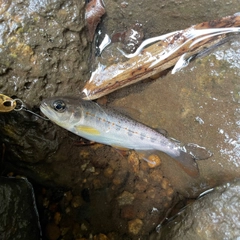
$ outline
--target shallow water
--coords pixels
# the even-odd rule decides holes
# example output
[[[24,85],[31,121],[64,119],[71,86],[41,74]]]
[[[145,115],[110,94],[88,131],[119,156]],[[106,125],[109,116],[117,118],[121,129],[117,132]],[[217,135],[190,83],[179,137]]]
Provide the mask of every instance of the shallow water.
[[[181,173],[173,167],[170,161],[165,163],[165,173],[168,172],[167,176],[175,183],[178,191],[193,196],[200,191],[229,179],[229,172],[231,172],[231,178],[238,177],[239,173],[239,116],[239,90],[238,77],[240,73],[235,62],[238,62],[238,41],[232,41],[220,47],[216,51],[209,55],[198,59],[189,64],[190,65],[174,75],[170,74],[155,82],[145,84],[144,90],[136,85],[135,91],[129,89],[130,93],[123,98],[114,100],[113,105],[126,105],[131,108],[137,109],[141,109],[141,120],[151,126],[168,130],[169,135],[185,143],[195,143],[208,149],[214,154],[209,160],[198,161],[201,177],[196,180],[185,177],[180,177]],[[185,190],[190,187],[191,192]]]
[[[11,164],[12,171],[26,175],[47,188],[41,191],[39,203],[54,224],[54,229],[62,230],[62,238],[74,239],[104,233],[110,240],[114,237],[121,239],[146,239],[149,232],[154,230],[158,223],[164,219],[166,212],[178,196],[177,191],[187,197],[195,197],[204,190],[239,176],[239,157],[240,87],[238,83],[239,73],[239,43],[237,37],[218,48],[210,54],[192,61],[188,67],[173,75],[169,73],[164,77],[155,80],[141,82],[113,93],[101,100],[113,107],[128,108],[134,118],[154,128],[167,129],[169,136],[186,143],[193,142],[208,149],[214,153],[213,157],[199,162],[200,177],[194,180],[184,173],[172,159],[160,153],[161,164],[155,168],[150,168],[148,164],[133,154],[123,156],[109,147],[100,145],[86,146],[76,146],[75,141],[79,139],[50,123],[42,122],[31,124],[32,119],[22,115],[1,116],[1,141],[5,143]],[[56,95],[68,95],[77,96],[85,83],[89,78],[93,62],[84,27],[83,16],[83,3],[59,3],[59,1],[43,1],[44,5],[38,5],[38,1],[25,1],[26,9],[21,4],[12,1],[1,17],[1,73],[0,91],[8,96],[16,95],[31,107],[39,104],[40,99]],[[105,0],[106,14],[98,30],[110,36],[116,32],[124,31],[137,22],[141,24],[144,37],[148,38],[188,27],[194,24],[234,14],[239,5],[239,1],[146,1],[130,2]],[[64,186],[61,200],[55,203],[53,187]],[[103,52],[102,57],[110,55],[113,62],[118,60],[115,56],[120,53],[110,48],[109,53]],[[47,224],[46,234],[51,232],[52,222]],[[53,219],[59,213],[61,217],[58,222]]]

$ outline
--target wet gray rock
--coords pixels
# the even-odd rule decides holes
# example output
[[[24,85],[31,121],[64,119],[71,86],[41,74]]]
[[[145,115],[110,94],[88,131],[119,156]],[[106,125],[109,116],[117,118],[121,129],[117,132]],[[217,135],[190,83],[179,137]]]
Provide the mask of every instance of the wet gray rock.
[[[0,19],[0,43],[1,47],[0,56],[0,92],[9,96],[15,96],[23,101],[27,108],[39,113],[37,107],[42,98],[53,95],[67,95],[70,93],[76,95],[80,92],[83,80],[88,78],[89,74],[88,67],[90,53],[90,49],[85,32],[84,11],[85,1],[68,2],[64,1],[44,1],[32,0],[22,1],[8,0],[0,3],[1,14]],[[69,139],[65,142],[60,136],[55,127],[51,124],[39,119],[28,113],[21,111],[22,112],[0,113],[0,140],[4,145],[4,150],[1,154],[5,163],[14,169],[24,169],[24,175],[29,176],[35,179],[47,181],[55,175],[50,169],[49,166],[57,158],[52,157],[61,144],[59,138],[64,146],[68,146]],[[43,164],[48,166],[45,170]],[[48,183],[53,185],[53,180]]]
[[[217,240],[224,239],[226,240],[239,239],[240,233],[240,181],[238,180],[231,183],[228,183],[221,186],[217,187],[211,192],[197,200],[192,204],[188,206],[171,221],[160,230],[160,234],[152,235],[152,239],[159,239],[163,240],[167,239],[176,240],[182,239],[191,240],[202,240],[213,239]]]
[[[89,49],[84,31],[84,1],[76,1],[67,2],[62,0],[58,1],[40,1],[36,0],[18,1],[5,1],[0,4],[9,3],[2,11],[0,18],[0,36],[1,52],[0,69],[1,81],[0,86],[1,92],[11,96],[15,95],[31,106],[39,103],[39,99],[46,96],[65,93],[66,94],[73,91],[76,95],[81,81],[87,78],[88,72],[87,64],[89,53]]]
[[[8,178],[0,177],[0,215],[1,215],[0,222],[0,239],[31,240],[36,240],[41,239],[41,231],[39,221],[33,190],[31,184],[25,179]]]

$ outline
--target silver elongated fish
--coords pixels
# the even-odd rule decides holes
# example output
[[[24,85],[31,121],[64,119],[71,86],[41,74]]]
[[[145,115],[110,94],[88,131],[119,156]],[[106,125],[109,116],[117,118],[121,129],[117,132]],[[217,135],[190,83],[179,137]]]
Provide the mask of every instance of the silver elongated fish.
[[[160,133],[145,125],[119,113],[112,109],[104,106],[100,106],[94,102],[90,101],[86,101],[78,98],[64,97],[54,97],[43,100],[40,106],[42,113],[48,117],[52,121],[58,125],[86,139],[115,147],[119,149],[133,149],[139,151],[161,151],[178,161],[183,168],[190,176],[198,176],[198,168],[194,158],[195,158],[193,150],[195,148],[198,150],[203,150],[205,156],[201,159],[205,159],[211,156],[205,149],[193,144],[190,152],[189,150],[175,141],[169,139]]]

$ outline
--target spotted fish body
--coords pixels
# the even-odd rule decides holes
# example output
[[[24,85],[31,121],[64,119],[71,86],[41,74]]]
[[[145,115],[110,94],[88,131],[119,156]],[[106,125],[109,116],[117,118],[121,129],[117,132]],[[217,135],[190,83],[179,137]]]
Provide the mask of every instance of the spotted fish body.
[[[186,149],[182,147],[176,142],[169,139],[160,133],[143,124],[123,115],[108,107],[100,106],[94,102],[82,100],[81,99],[66,97],[54,97],[42,101],[40,108],[43,113],[52,121],[62,127],[80,136],[89,140],[108,145],[110,145],[119,149],[128,149],[153,151],[155,150],[163,152],[180,162],[186,169],[190,169],[189,174],[195,175],[197,171],[197,166],[191,154],[186,152]]]

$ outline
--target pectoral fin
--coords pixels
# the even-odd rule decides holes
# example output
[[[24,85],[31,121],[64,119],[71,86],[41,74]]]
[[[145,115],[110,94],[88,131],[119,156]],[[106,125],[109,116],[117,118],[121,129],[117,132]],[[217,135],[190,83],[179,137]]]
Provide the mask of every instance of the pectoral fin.
[[[84,134],[96,135],[100,135],[100,131],[97,129],[96,128],[84,125],[79,125],[81,126],[75,126],[75,129],[79,132],[86,133]]]

